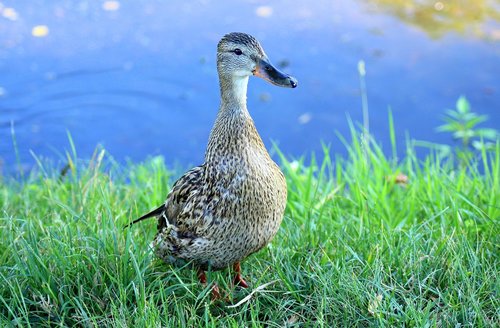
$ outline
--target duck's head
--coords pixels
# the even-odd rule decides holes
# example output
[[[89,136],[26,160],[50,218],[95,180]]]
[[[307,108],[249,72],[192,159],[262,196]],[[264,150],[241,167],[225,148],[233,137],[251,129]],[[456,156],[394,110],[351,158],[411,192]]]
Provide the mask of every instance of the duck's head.
[[[271,64],[267,56],[258,41],[250,35],[243,33],[234,32],[226,35],[220,40],[217,50],[217,66],[220,77],[226,79],[233,80],[241,78],[248,78],[251,74],[262,78],[269,82],[278,86],[285,87],[295,88],[298,84],[297,80],[293,77],[280,71]]]

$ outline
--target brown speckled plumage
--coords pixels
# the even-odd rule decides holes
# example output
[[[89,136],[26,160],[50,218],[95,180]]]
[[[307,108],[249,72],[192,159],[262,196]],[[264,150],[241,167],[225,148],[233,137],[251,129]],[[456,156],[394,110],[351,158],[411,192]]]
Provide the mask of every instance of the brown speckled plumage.
[[[262,77],[275,84],[286,87],[294,87],[298,84],[294,78],[280,72],[271,66],[262,48],[256,39],[245,33],[230,33],[222,38],[217,47],[217,63],[221,92],[221,105],[209,138],[204,164],[189,170],[174,185],[163,206],[135,221],[152,216],[159,216],[158,233],[153,242],[154,247],[158,256],[168,262],[186,261],[192,263],[203,270],[209,268],[216,270],[225,268],[240,261],[265,246],[274,237],[281,223],[286,205],[287,189],[285,178],[279,168],[270,157],[254,125],[246,106],[246,89],[249,76],[253,74]]]

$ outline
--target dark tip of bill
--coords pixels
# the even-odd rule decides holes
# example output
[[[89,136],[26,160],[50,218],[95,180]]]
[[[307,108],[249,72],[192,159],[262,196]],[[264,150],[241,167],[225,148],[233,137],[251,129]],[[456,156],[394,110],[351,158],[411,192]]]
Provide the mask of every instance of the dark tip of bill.
[[[293,80],[290,81],[292,88],[298,87],[297,86],[297,82]]]

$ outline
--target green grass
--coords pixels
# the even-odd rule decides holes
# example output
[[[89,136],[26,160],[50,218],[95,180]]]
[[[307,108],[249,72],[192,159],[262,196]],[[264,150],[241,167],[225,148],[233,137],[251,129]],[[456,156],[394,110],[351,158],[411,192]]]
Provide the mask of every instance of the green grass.
[[[496,326],[500,320],[499,282],[500,146],[497,142],[495,151],[478,155],[479,165],[456,166],[451,159],[432,154],[419,161],[412,146],[398,161],[394,136],[391,157],[386,157],[376,143],[363,147],[361,137],[353,131],[352,141],[346,143],[349,153],[348,157],[330,159],[330,150],[326,147],[321,161],[289,160],[277,151],[288,181],[289,193],[287,210],[281,229],[270,246],[243,262],[244,275],[252,285],[249,290],[233,290],[230,285],[230,272],[224,271],[209,274],[230,294],[227,302],[211,302],[209,288],[198,284],[194,271],[169,266],[156,259],[148,247],[156,229],[154,219],[123,231],[123,226],[132,219],[161,203],[179,172],[168,171],[161,158],[153,158],[142,164],[120,167],[100,151],[86,164],[78,162],[76,152],[67,156],[71,168],[63,178],[56,169],[44,164],[20,181],[4,177],[0,184],[0,326],[45,326],[190,327],[207,326],[228,327],[339,326],[475,327]],[[409,177],[408,184],[396,184],[393,179],[399,172]],[[257,289],[248,300],[244,298]]]

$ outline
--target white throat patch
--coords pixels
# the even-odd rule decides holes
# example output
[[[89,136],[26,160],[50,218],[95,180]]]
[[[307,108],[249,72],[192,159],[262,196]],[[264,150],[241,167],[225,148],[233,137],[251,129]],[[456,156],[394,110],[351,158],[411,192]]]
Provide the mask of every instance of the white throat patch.
[[[246,102],[247,89],[249,76],[233,76],[233,93],[237,100],[238,99]]]

